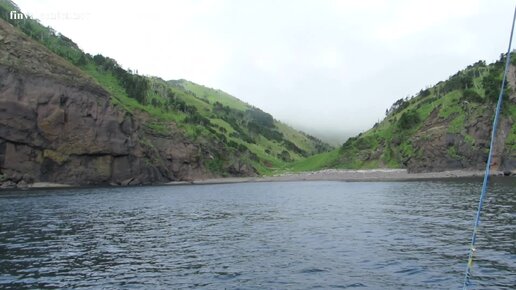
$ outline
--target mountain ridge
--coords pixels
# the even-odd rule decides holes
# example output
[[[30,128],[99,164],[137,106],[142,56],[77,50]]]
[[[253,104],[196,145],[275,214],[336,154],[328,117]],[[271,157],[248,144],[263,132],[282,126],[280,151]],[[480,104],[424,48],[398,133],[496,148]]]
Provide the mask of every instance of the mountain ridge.
[[[72,40],[40,24],[37,20],[27,19],[22,21],[0,21],[0,72],[2,76],[0,87],[0,182],[7,184],[43,181],[76,184],[115,184],[128,185],[225,176],[251,176],[259,174],[270,174],[283,167],[285,163],[326,150],[332,147],[315,138],[297,131],[277,121],[269,114],[219,90],[211,89],[185,80],[165,81],[157,77],[145,77],[120,67],[114,59],[100,55],[93,56],[83,52]],[[8,10],[17,9],[10,1],[1,0],[0,5],[0,17],[8,20]],[[23,122],[16,121],[21,114]]]
[[[85,53],[69,38],[31,19],[20,21],[7,19],[10,9],[19,9],[10,0],[0,0],[0,182],[5,186],[43,181],[81,185],[94,184],[131,185],[232,176],[270,175],[291,171],[310,171],[329,168],[361,169],[384,168],[405,168],[410,172],[430,172],[459,169],[478,170],[485,166],[495,101],[499,87],[505,55],[492,64],[479,61],[456,73],[446,80],[424,89],[414,96],[397,100],[386,112],[385,118],[366,131],[348,139],[340,148],[333,150],[331,146],[312,136],[296,130],[277,120],[273,116],[218,89],[214,89],[186,80],[166,80],[153,76],[144,76],[122,68],[113,58]],[[516,166],[516,62],[513,59],[508,79],[509,88],[504,103],[493,163],[495,170],[514,171]]]
[[[450,170],[480,170],[485,167],[494,111],[500,87],[506,55],[502,54],[499,60],[491,64],[479,61],[456,73],[446,80],[424,89],[414,96],[397,100],[386,112],[385,118],[369,129],[347,140],[339,149],[311,157],[293,164],[289,169],[295,171],[316,170],[326,168],[360,169],[375,168],[405,168],[412,172],[430,172]],[[508,85],[502,109],[502,115],[498,130],[493,166],[495,170],[515,171],[516,167],[516,95],[516,62],[513,58],[508,77]]]

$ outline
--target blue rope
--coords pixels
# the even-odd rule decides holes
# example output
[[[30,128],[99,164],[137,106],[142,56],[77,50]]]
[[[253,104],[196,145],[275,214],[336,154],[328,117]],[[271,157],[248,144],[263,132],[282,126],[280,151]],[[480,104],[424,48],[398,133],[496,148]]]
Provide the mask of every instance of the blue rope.
[[[516,7],[515,9],[509,42],[509,45],[506,58],[505,68],[495,114],[492,130],[489,153],[485,171],[481,193],[475,220],[469,253],[468,261],[464,279],[463,290],[467,290],[468,285],[470,285],[470,280],[469,280],[473,263],[474,255],[476,251],[475,246],[478,228],[480,221],[481,212],[489,181],[490,170],[496,135],[497,128],[502,105],[503,97],[507,74],[509,69],[511,52],[511,45],[513,37],[514,28],[516,17]]]

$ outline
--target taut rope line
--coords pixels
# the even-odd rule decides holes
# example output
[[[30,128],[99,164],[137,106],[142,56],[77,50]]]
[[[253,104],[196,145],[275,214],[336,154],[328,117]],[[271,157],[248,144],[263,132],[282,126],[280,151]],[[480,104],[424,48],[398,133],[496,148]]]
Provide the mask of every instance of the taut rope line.
[[[463,290],[467,290],[468,285],[471,284],[469,280],[473,263],[474,254],[476,250],[475,247],[477,232],[480,221],[480,216],[488,185],[493,152],[496,137],[496,133],[500,115],[507,76],[510,64],[511,48],[516,17],[516,8],[515,8],[509,42],[508,50],[506,56],[505,68],[500,91],[496,108],[496,110],[492,128],[492,133],[491,137],[489,153],[485,171],[481,193],[472,234],[471,244],[469,252],[469,256],[464,279]]]

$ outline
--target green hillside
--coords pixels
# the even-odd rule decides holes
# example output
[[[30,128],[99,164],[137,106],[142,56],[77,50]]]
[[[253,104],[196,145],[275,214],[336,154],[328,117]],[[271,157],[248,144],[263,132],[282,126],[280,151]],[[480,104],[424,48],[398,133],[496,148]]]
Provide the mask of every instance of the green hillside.
[[[142,76],[135,72],[122,68],[114,59],[100,55],[91,55],[82,51],[72,40],[33,19],[9,20],[9,11],[18,9],[10,0],[0,0],[0,16],[67,62],[80,70],[109,93],[111,104],[144,122],[144,131],[151,135],[140,140],[151,152],[153,147],[152,136],[174,139],[178,132],[200,148],[204,148],[201,163],[217,176],[241,174],[250,170],[233,170],[235,164],[240,168],[251,166],[257,174],[272,174],[285,171],[304,171],[328,168],[407,168],[411,171],[435,171],[451,169],[477,169],[484,166],[494,108],[501,80],[505,55],[490,65],[481,60],[431,87],[423,89],[414,96],[400,99],[387,109],[384,119],[365,132],[348,139],[340,148],[335,149],[318,139],[296,130],[274,119],[271,115],[220,90],[210,88],[185,80],[164,80],[157,77]],[[499,141],[495,156],[495,167],[502,168],[516,168],[516,100],[516,95],[512,89],[508,89],[503,109]],[[509,88],[516,87],[513,61],[513,71],[508,81]],[[16,67],[9,59],[2,60],[7,64]]]
[[[274,119],[271,115],[236,98],[222,91],[209,88],[184,80],[174,80],[166,81],[156,77],[141,76],[136,72],[122,68],[114,59],[100,55],[91,55],[82,51],[72,40],[33,19],[17,20],[9,20],[8,15],[11,10],[20,10],[10,1],[0,0],[0,16],[49,49],[87,74],[110,93],[113,104],[126,110],[128,114],[146,114],[145,129],[157,135],[169,135],[178,128],[194,143],[215,143],[226,149],[229,154],[221,154],[208,161],[207,167],[216,175],[231,175],[225,165],[236,159],[246,162],[261,174],[271,174],[284,167],[287,163],[299,160],[312,155],[333,149],[322,141],[298,131]]]
[[[478,169],[485,165],[485,161],[492,120],[503,72],[505,58],[503,54],[499,61],[488,65],[483,61],[479,61],[456,73],[447,80],[422,90],[414,96],[397,100],[386,112],[385,118],[370,129],[354,137],[348,139],[339,149],[310,157],[292,164],[288,170],[295,171],[304,171],[325,168],[365,169],[374,168],[407,168],[412,171],[428,171],[452,169]],[[512,168],[516,154],[516,112],[516,100],[513,89],[508,89],[504,100],[500,133],[500,145],[497,154],[500,160],[497,165],[501,168]],[[514,87],[514,78],[508,80],[509,86]],[[512,71],[516,62],[513,58]]]

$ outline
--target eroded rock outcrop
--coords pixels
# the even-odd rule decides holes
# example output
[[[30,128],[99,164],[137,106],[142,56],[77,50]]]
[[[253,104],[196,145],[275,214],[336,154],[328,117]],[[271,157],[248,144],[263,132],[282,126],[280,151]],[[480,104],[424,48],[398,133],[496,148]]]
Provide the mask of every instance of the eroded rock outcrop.
[[[438,114],[440,107],[436,108],[425,121],[422,127],[412,139],[416,154],[408,160],[407,165],[409,172],[424,172],[460,169],[484,170],[489,149],[494,111],[494,107],[485,106],[483,114],[476,116],[468,116],[471,104],[464,103],[463,108],[466,114],[466,120],[463,133],[450,133],[449,127],[452,116],[447,119],[439,118]],[[516,152],[512,146],[508,146],[508,137],[516,122],[507,113],[503,113],[498,124],[497,134],[491,166],[493,170],[510,172],[516,170]],[[516,88],[516,68],[511,65],[508,76],[508,84],[510,88]],[[505,107],[509,103],[516,103],[516,91],[509,89],[509,94],[505,96]]]
[[[72,184],[115,184],[128,185],[181,180],[187,180],[213,176],[203,165],[215,151],[222,155],[224,149],[212,144],[193,143],[171,123],[168,135],[157,135],[145,129],[143,125],[147,118],[145,114],[136,112],[132,114],[112,104],[110,94],[81,71],[16,30],[9,24],[0,19],[0,171],[3,183],[9,185],[42,181]],[[241,168],[247,176],[255,173],[252,168]]]
[[[201,163],[200,147],[190,143],[178,133],[167,138],[152,135],[143,131],[139,119],[111,105],[108,93],[98,86],[84,87],[74,86],[55,79],[12,70],[4,66],[0,66],[0,163],[2,173],[15,180],[23,178],[32,181],[48,181],[78,184],[123,183],[132,184],[196,178],[207,174]]]

